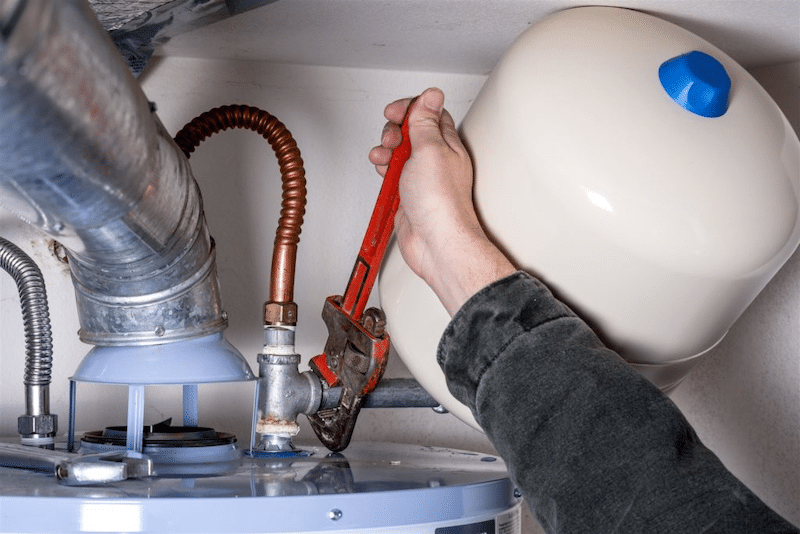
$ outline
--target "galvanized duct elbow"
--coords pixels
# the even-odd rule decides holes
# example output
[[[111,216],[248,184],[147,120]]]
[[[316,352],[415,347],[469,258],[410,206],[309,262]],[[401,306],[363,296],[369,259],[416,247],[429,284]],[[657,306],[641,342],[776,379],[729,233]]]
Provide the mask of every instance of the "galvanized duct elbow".
[[[220,332],[227,325],[220,299],[213,244],[206,226],[199,193],[187,161],[153,113],[152,107],[84,0],[21,0],[0,2],[0,151],[0,204],[59,241],[67,248],[76,294],[82,341],[101,346],[149,345],[196,338]]]

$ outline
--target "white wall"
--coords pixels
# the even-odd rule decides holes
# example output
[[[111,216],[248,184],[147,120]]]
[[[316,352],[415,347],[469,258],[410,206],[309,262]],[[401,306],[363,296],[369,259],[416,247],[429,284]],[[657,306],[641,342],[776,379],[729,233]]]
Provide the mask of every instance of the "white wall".
[[[171,133],[202,111],[224,104],[243,103],[261,107],[279,117],[293,133],[302,152],[308,179],[308,207],[299,250],[295,297],[301,309],[296,346],[306,361],[321,351],[327,334],[319,314],[325,297],[343,291],[381,182],[365,157],[380,136],[383,106],[392,99],[417,93],[431,84],[445,89],[448,107],[458,120],[464,114],[483,82],[483,76],[316,67],[193,59],[167,58],[158,60],[143,78],[144,88]],[[720,455],[725,463],[766,501],[791,520],[800,524],[800,333],[800,258],[796,254],[713,352],[673,395],[707,444]],[[210,228],[216,240],[223,298],[231,320],[227,335],[255,367],[255,356],[261,345],[261,307],[268,294],[269,266],[280,201],[279,173],[268,144],[250,131],[221,132],[200,146],[190,160],[203,193]],[[9,216],[0,215],[0,234],[16,242],[41,264],[48,284],[56,344],[52,407],[66,428],[67,379],[88,348],[76,340],[77,322],[68,271],[49,254],[46,240]],[[484,436],[451,417],[424,409],[362,411],[354,440],[410,442],[492,452]],[[21,322],[15,289],[8,275],[0,278],[0,435],[14,436],[17,416],[23,412],[21,379],[24,359]],[[235,432],[246,442],[250,422],[253,387],[248,384],[200,386],[200,424]],[[78,428],[88,430],[125,422],[126,392],[120,387],[81,385],[78,390]],[[756,72],[800,130],[798,95],[800,63],[763,69]],[[179,388],[150,387],[147,394],[146,422],[181,414]],[[387,375],[404,376],[408,373],[395,357]],[[305,425],[300,439],[314,440],[313,434]]]
[[[705,443],[718,454],[725,465],[772,507],[796,524],[800,523],[800,387],[800,253],[796,252],[735,324],[727,336],[671,396],[688,417]],[[796,131],[800,133],[800,62],[756,69],[752,73],[779,104]]]

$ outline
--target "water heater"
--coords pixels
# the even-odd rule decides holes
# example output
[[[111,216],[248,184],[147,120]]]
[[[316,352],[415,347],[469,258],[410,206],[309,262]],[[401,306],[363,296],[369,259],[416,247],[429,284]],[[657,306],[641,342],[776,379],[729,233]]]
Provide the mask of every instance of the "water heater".
[[[720,49],[678,26],[640,12],[616,8],[574,8],[553,15],[519,37],[496,66],[463,121],[461,133],[473,157],[475,172],[474,200],[488,234],[518,267],[542,279],[635,368],[665,391],[673,389],[702,356],[712,349],[797,247],[800,234],[798,221],[800,142],[776,104],[752,76]],[[406,266],[396,248],[390,252],[380,277],[381,298],[396,348],[413,374],[449,410],[474,425],[468,409],[449,395],[434,354],[449,317],[431,290]]]
[[[295,254],[305,207],[305,180],[301,155],[287,128],[269,113],[249,106],[221,106],[203,114],[172,138],[85,0],[27,0],[0,4],[0,206],[51,237],[50,249],[68,264],[76,295],[81,340],[94,346],[61,391],[70,411],[59,427],[57,415],[49,410],[53,346],[44,278],[35,261],[16,245],[0,237],[0,266],[17,284],[25,333],[24,413],[18,418],[19,441],[0,438],[0,532],[192,532],[468,534],[482,532],[519,534],[522,497],[509,478],[504,462],[496,456],[425,446],[371,443],[348,445],[364,396],[376,393],[389,345],[379,310],[364,310],[363,322],[337,322],[325,350],[338,365],[327,366],[325,377],[297,369],[301,358],[293,344],[298,311],[293,296]],[[258,354],[259,376],[254,376],[246,359],[223,337],[229,319],[223,308],[212,240],[188,158],[198,143],[213,133],[232,127],[256,130],[273,148],[281,171],[282,201],[270,275],[270,296],[264,307],[263,350]],[[250,446],[231,433],[200,425],[199,390],[210,383],[235,382],[250,390],[255,379],[253,406]],[[77,386],[86,382],[127,387],[127,424],[77,432],[87,422],[77,415],[86,404]],[[147,387],[182,392],[182,423],[145,421]],[[316,418],[327,447],[293,445],[301,413]],[[125,404],[112,390],[105,403]]]

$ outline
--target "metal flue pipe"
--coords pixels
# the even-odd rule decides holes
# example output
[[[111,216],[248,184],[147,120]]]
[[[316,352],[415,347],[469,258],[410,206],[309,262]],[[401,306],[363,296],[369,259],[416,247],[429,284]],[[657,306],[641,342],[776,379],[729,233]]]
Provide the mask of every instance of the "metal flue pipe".
[[[139,85],[84,0],[14,0],[0,3],[0,204],[62,243],[67,250],[75,288],[83,342],[104,346],[147,345],[196,338],[221,331],[227,325],[220,300],[213,245],[204,219],[200,195],[186,159],[159,122]]]

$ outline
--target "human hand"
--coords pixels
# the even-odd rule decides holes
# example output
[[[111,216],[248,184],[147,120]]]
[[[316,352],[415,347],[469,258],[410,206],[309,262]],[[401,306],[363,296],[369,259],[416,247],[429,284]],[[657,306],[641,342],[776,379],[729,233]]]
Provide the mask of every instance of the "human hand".
[[[416,100],[409,113],[409,135],[412,147],[411,155],[403,170],[399,184],[400,202],[395,221],[398,243],[404,259],[411,269],[429,284],[451,315],[475,292],[487,284],[514,271],[513,266],[487,238],[478,220],[472,198],[473,173],[470,157],[457,132],[452,117],[443,107],[444,95],[439,89],[428,89]],[[389,121],[383,131],[381,145],[372,149],[368,157],[380,175],[385,175],[392,151],[401,141],[400,126],[412,100],[403,98],[385,107],[385,116]]]

